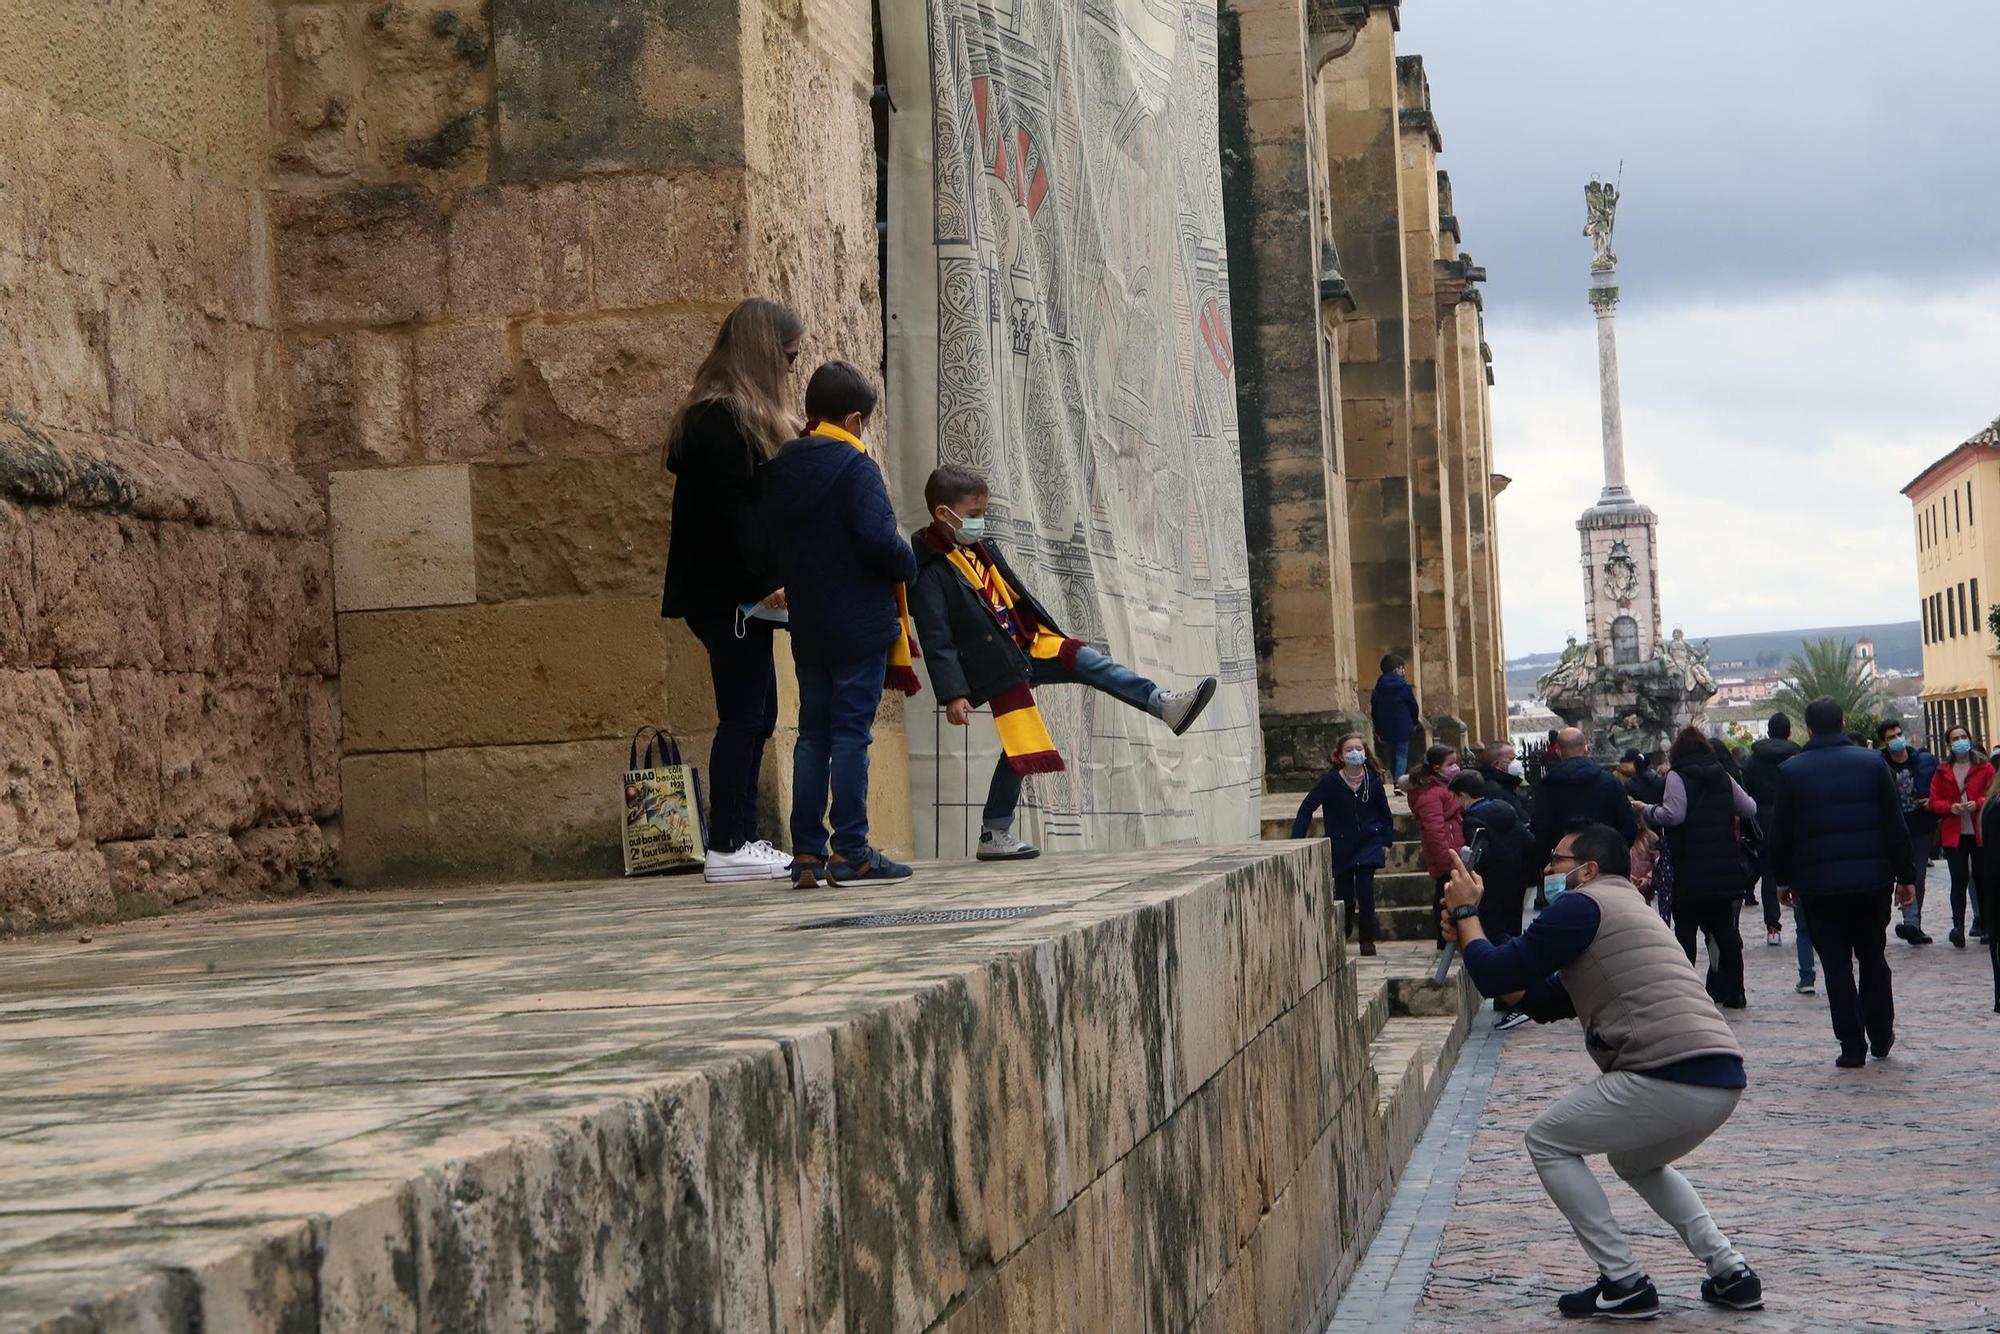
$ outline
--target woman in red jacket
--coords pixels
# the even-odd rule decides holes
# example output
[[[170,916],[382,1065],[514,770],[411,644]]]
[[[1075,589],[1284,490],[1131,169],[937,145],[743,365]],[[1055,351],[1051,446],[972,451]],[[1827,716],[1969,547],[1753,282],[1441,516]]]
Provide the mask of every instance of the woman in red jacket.
[[[1425,868],[1436,884],[1431,916],[1436,931],[1441,910],[1444,888],[1451,874],[1451,856],[1463,846],[1462,809],[1448,787],[1461,770],[1457,749],[1443,745],[1434,745],[1426,752],[1422,766],[1411,774],[1407,787],[1408,800],[1419,829]],[[1435,939],[1438,949],[1444,945],[1440,929]]]
[[[1986,930],[1979,892],[1979,868],[1976,853],[1982,842],[1980,810],[1992,785],[1996,771],[1966,727],[1958,726],[1948,731],[1946,753],[1937,767],[1929,795],[1929,807],[1939,818],[1937,836],[1949,870],[1953,926],[1947,939],[1960,949],[1966,945],[1965,910],[1970,887],[1973,915],[1972,934],[1984,941]]]

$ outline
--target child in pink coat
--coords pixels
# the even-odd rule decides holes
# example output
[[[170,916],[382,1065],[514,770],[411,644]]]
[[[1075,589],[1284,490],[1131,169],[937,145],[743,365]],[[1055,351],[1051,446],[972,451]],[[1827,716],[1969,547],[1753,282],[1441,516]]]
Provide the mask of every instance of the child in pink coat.
[[[1411,774],[1407,789],[1409,803],[1419,829],[1425,869],[1436,884],[1431,913],[1436,946],[1441,949],[1445,943],[1437,924],[1442,905],[1444,887],[1450,876],[1452,855],[1463,846],[1462,809],[1448,787],[1461,770],[1458,751],[1451,746],[1433,745],[1425,754],[1423,763]]]

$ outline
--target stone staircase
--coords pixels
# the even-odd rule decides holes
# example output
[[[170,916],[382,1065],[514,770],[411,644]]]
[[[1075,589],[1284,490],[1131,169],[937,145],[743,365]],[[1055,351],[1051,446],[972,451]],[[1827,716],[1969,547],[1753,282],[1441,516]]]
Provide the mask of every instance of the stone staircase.
[[[1396,840],[1392,845],[1386,865],[1375,877],[1378,931],[1384,941],[1435,941],[1432,899],[1435,885],[1423,869],[1417,830],[1405,800],[1392,792],[1391,804]],[[1262,838],[1275,841],[1290,840],[1292,822],[1303,793],[1273,793],[1265,796],[1262,812]],[[1308,837],[1315,839],[1325,838],[1322,820],[1313,820]]]
[[[1444,985],[1430,981],[1436,962],[1435,950],[1423,942],[1383,942],[1376,957],[1350,959],[1357,992],[1357,1009],[1379,1090],[1378,1111],[1389,1156],[1388,1193],[1392,1190],[1442,1093],[1479,1002],[1455,964]]]

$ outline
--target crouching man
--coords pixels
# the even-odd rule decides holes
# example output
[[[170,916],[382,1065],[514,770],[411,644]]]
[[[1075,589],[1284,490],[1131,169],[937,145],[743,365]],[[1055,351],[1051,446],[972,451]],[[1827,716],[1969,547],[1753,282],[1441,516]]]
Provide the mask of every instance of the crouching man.
[[[1605,1193],[1584,1158],[1599,1154],[1679,1236],[1708,1272],[1700,1293],[1711,1304],[1745,1311],[1762,1307],[1761,1281],[1717,1227],[1693,1187],[1671,1166],[1712,1135],[1731,1115],[1747,1085],[1741,1048],[1671,930],[1631,883],[1627,840],[1611,828],[1591,824],[1559,838],[1544,874],[1549,907],[1518,937],[1496,946],[1485,938],[1476,915],[1482,881],[1457,860],[1445,894],[1442,928],[1461,947],[1468,972],[1481,993],[1517,1007],[1540,1023],[1576,1017],[1584,1029],[1586,1049],[1603,1073],[1539,1115],[1525,1141],[1542,1183],[1600,1273],[1597,1283],[1559,1298],[1563,1315],[1645,1319],[1658,1314],[1659,1296],[1613,1216]]]

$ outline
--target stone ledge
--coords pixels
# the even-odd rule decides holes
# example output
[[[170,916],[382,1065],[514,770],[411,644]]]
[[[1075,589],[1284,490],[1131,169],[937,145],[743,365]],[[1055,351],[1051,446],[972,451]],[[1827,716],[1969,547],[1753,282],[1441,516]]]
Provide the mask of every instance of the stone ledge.
[[[1362,1248],[1396,1166],[1327,880],[1324,848],[1304,845],[1049,858],[1029,869],[926,864],[910,886],[866,894],[869,909],[1055,904],[1056,911],[1012,921],[867,931],[789,930],[857,900],[670,880],[326,900],[105,935],[97,946],[18,947],[6,961],[17,994],[0,1060],[27,1075],[0,1092],[0,1119],[33,1113],[0,1154],[0,1192],[50,1221],[0,1243],[0,1324],[35,1330],[84,1313],[108,1331],[200,1312],[205,1327],[411,1328],[938,1329],[1132,1327],[1294,1327],[1327,1310]],[[86,1068],[47,1057],[83,1040],[95,1053]]]
[[[153,447],[118,438],[41,430],[15,409],[0,409],[0,500],[121,514],[144,520],[215,526],[274,536],[313,537],[325,530],[325,508],[312,484],[301,476],[244,462],[201,458],[170,447]]]

